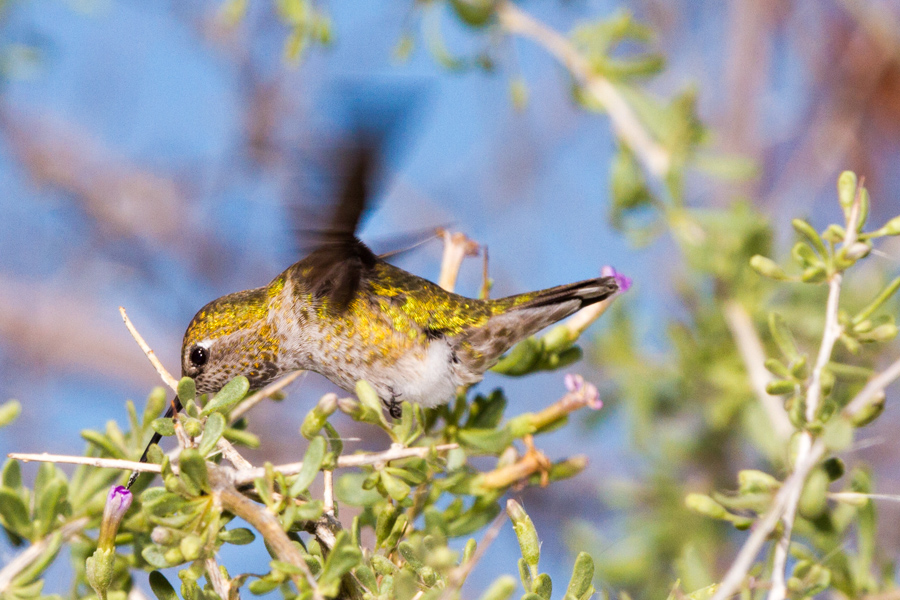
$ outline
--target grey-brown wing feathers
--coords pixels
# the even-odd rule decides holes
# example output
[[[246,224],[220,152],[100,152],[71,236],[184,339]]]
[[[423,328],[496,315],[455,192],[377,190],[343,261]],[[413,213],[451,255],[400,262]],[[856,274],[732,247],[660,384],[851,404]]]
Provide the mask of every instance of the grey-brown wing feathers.
[[[584,307],[606,299],[617,291],[618,287],[613,276],[594,279],[558,286],[540,291],[498,300],[498,304],[512,302],[511,308],[493,316],[482,326],[470,329],[459,337],[457,351],[459,358],[474,372],[483,371],[497,361],[501,355],[518,342],[563,319]]]

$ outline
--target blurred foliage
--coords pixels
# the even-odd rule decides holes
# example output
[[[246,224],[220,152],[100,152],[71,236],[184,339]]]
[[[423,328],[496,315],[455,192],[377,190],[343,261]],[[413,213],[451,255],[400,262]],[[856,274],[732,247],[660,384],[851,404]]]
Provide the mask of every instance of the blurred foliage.
[[[267,573],[220,573],[235,594],[243,584],[255,595],[278,589],[285,597],[436,598],[459,588],[479,555],[477,540],[469,538],[461,554],[447,545],[454,538],[467,537],[491,523],[502,511],[501,500],[509,486],[546,484],[575,475],[585,467],[585,457],[573,457],[552,463],[531,446],[532,436],[563,426],[569,413],[596,401],[596,388],[576,380],[569,393],[543,411],[503,419],[507,401],[501,391],[469,397],[463,393],[453,404],[428,411],[404,402],[401,419],[387,421],[381,402],[367,383],[359,382],[356,399],[327,394],[302,422],[301,433],[309,441],[301,467],[287,474],[269,464],[244,482],[245,472],[220,465],[219,440],[254,441],[246,431],[229,427],[227,415],[248,393],[248,381],[239,376],[210,399],[195,397],[193,381],[185,377],[177,388],[185,410],[173,418],[157,418],[167,396],[161,387],[152,392],[141,415],[129,401],[127,432],[111,421],[104,431],[83,431],[89,443],[85,456],[136,459],[152,431],[189,440],[174,460],[152,445],[148,462],[160,465],[163,486],[146,488],[147,476],[137,480],[134,504],[129,507],[115,541],[133,551],[110,556],[109,598],[122,597],[134,585],[135,570],[152,571],[151,586],[160,598],[174,597],[173,586],[158,570],[178,566],[182,598],[216,598],[206,570],[224,544],[246,545],[262,534],[273,556]],[[108,486],[122,475],[114,470],[80,466],[70,478],[51,463],[42,463],[31,489],[25,485],[17,461],[8,460],[3,469],[0,503],[0,523],[13,544],[46,543],[44,551],[0,592],[3,598],[40,598],[43,572],[59,552],[66,529],[90,530],[99,526]],[[355,470],[335,473],[336,506],[356,507],[351,528],[344,530],[321,499],[313,498],[308,489],[320,472],[339,469],[343,446],[336,428],[328,421],[339,409],[357,421],[385,432],[393,442],[389,452],[407,448],[423,448],[417,456],[377,458]],[[510,500],[507,509],[522,547],[521,584],[538,598],[549,599],[552,582],[539,571],[540,545],[535,528],[521,506]],[[96,554],[97,540],[83,534],[69,541],[75,578],[71,597],[90,597],[84,560]],[[566,598],[581,599],[592,595],[593,561],[585,554],[576,559]],[[500,577],[483,598],[507,598],[517,586],[512,578]],[[279,536],[302,557],[303,565],[289,562],[278,550]],[[255,529],[233,526],[234,516],[240,516]],[[495,456],[492,466],[481,459],[474,465],[473,456]],[[260,524],[268,518],[277,523],[276,533]],[[239,490],[254,500],[234,503]],[[517,451],[516,442],[526,439],[526,452]],[[297,575],[308,573],[313,583]]]
[[[714,209],[691,206],[684,184],[694,170],[735,178],[752,176],[755,167],[742,159],[705,153],[709,135],[696,116],[697,91],[689,89],[669,99],[658,99],[642,86],[664,67],[660,55],[641,50],[653,34],[624,11],[575,27],[564,42],[585,61],[589,72],[571,73],[573,102],[611,118],[619,147],[610,167],[610,220],[638,244],[668,236],[677,249],[662,275],[674,278],[679,317],[667,324],[664,350],[649,351],[626,307],[617,306],[595,350],[609,382],[604,395],[625,414],[642,474],[628,485],[606,487],[603,499],[621,516],[620,539],[582,522],[570,524],[570,541],[578,551],[566,590],[540,570],[540,542],[530,518],[514,500],[504,505],[520,543],[519,579],[499,574],[482,599],[510,598],[521,584],[524,600],[590,598],[596,586],[621,597],[710,597],[751,527],[758,526],[797,466],[802,438],[824,443],[827,451],[802,482],[787,561],[786,596],[805,599],[830,590],[850,598],[896,591],[894,561],[877,547],[873,476],[864,464],[844,465],[843,453],[884,408],[884,393],[867,394],[864,387],[887,357],[896,356],[895,294],[900,281],[864,264],[879,238],[900,234],[900,218],[867,227],[869,193],[852,172],[840,175],[837,194],[844,221],[819,231],[801,218],[791,222],[798,238],[785,258],[777,258],[774,226],[749,202],[735,201]],[[505,418],[506,398],[500,389],[486,396],[461,394],[453,404],[428,411],[404,403],[401,418],[389,423],[370,387],[361,381],[355,398],[323,397],[302,423],[301,434],[309,441],[301,468],[279,470],[268,464],[245,481],[220,463],[220,442],[259,445],[245,419],[232,423],[227,415],[249,390],[239,377],[210,399],[196,398],[190,379],[178,385],[185,411],[173,419],[157,418],[167,399],[163,389],[153,391],[141,415],[129,401],[127,429],[111,421],[104,431],[84,431],[88,457],[136,458],[152,431],[179,438],[187,447],[172,457],[153,446],[149,461],[160,466],[163,486],[147,488],[143,477],[115,543],[133,551],[112,557],[109,598],[124,598],[139,571],[147,571],[157,598],[176,598],[175,585],[158,570],[177,566],[183,598],[214,598],[211,561],[224,544],[247,544],[262,535],[273,558],[266,573],[231,573],[225,564],[217,576],[235,590],[242,585],[255,595],[278,589],[285,597],[454,598],[487,542],[470,537],[487,528],[492,536],[504,494],[511,486],[545,484],[574,475],[585,466],[583,456],[550,463],[533,447],[533,436],[566,424],[569,413],[593,402],[589,386],[582,385],[543,411]],[[29,488],[16,461],[6,461],[0,488],[0,522],[13,545],[32,543],[33,556],[0,585],[2,598],[40,598],[43,573],[68,540],[74,572],[72,597],[89,597],[84,561],[93,554],[107,489],[120,475],[115,471],[79,466],[71,477],[44,463]],[[513,6],[497,0],[452,0],[415,3],[427,49],[447,69],[495,68],[493,46],[505,36],[501,12]],[[562,328],[514,347],[496,370],[521,377],[567,365],[582,355]],[[380,459],[344,471],[341,437],[330,419],[338,410],[390,437],[394,449],[421,448],[419,455]],[[298,62],[309,44],[330,41],[329,18],[310,1],[278,0],[273,4],[288,31],[285,59]],[[773,539],[742,579],[742,598],[767,596],[780,563]],[[451,15],[485,45],[471,57],[455,57],[441,38],[442,20]],[[609,85],[650,145],[629,145],[612,109],[584,81]],[[356,511],[346,530],[308,490],[320,472],[333,473],[336,504]],[[231,24],[241,21],[247,0],[229,0],[220,13]],[[527,102],[527,82],[514,76],[511,99],[519,108]],[[764,375],[741,349],[756,342],[763,348]],[[12,422],[20,408],[12,401],[0,407],[0,426]],[[415,50],[411,33],[397,44],[400,59]],[[822,324],[833,316],[838,332],[834,349]],[[460,553],[449,548],[453,538],[467,538]],[[664,156],[663,162],[647,156],[648,147]],[[240,515],[250,528],[232,523]]]

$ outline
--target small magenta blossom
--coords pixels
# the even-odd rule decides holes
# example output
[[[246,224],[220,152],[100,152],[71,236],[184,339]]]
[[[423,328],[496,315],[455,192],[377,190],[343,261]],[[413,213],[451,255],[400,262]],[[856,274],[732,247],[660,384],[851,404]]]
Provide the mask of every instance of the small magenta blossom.
[[[104,550],[109,550],[113,548],[115,537],[125,514],[131,506],[133,500],[133,496],[129,490],[123,486],[116,486],[110,489],[105,506],[101,523],[98,543],[98,547]]]
[[[624,293],[631,287],[633,282],[632,279],[623,274],[617,272],[613,266],[604,266],[601,270],[601,275],[607,277],[613,277],[615,280],[619,288],[619,293]]]
[[[110,491],[107,498],[100,527],[97,550],[86,560],[86,575],[89,582],[96,592],[101,600],[105,600],[107,590],[111,584],[115,557],[115,537],[125,514],[132,504],[133,497],[130,491],[124,486],[114,486]]]
[[[600,398],[599,392],[595,385],[585,381],[581,375],[569,373],[565,375],[564,382],[567,389],[570,393],[581,395],[581,400],[589,407],[595,410],[600,410],[603,404]]]

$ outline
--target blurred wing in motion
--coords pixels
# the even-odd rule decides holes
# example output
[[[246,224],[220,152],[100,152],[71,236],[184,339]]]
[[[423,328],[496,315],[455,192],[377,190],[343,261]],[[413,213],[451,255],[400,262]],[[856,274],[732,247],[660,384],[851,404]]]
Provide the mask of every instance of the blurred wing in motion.
[[[310,194],[301,195],[301,203],[297,208],[296,218],[301,225],[297,230],[303,246],[310,254],[305,261],[310,270],[306,277],[312,294],[318,298],[327,299],[330,306],[339,311],[347,307],[363,281],[374,268],[378,258],[355,236],[363,215],[369,206],[372,183],[380,160],[380,144],[365,138],[358,143],[329,152],[325,164],[317,172],[326,179],[326,188],[337,189],[336,202],[325,217],[321,213],[329,208],[323,207],[322,196],[313,200]],[[324,227],[317,227],[314,223],[325,223]]]

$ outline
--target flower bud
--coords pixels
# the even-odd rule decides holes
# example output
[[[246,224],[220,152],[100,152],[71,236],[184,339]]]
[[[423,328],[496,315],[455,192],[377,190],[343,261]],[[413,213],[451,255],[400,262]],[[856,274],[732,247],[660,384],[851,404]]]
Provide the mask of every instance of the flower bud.
[[[777,280],[785,280],[789,279],[788,275],[785,272],[779,265],[772,260],[761,255],[754,255],[750,261],[750,267],[762,275]]]
[[[361,411],[360,403],[355,399],[351,397],[339,398],[337,404],[339,410],[344,413],[352,417],[355,417],[359,415]]]
[[[132,503],[133,497],[130,491],[123,486],[115,486],[109,491],[103,513],[98,542],[98,547],[104,550],[112,550],[114,546],[114,541],[119,527],[125,515]]]
[[[729,515],[724,507],[707,495],[695,493],[690,493],[685,499],[685,506],[690,510],[709,517],[717,519],[727,519]]]
[[[151,540],[158,545],[171,545],[174,541],[175,537],[171,529],[161,526],[156,526],[151,533]]]
[[[98,548],[86,562],[86,574],[88,581],[101,599],[105,599],[107,590],[112,580],[115,554],[114,545],[116,534],[125,514],[130,507],[133,499],[131,492],[123,486],[115,486],[109,491],[103,513],[98,541]]]
[[[781,484],[776,478],[769,474],[758,470],[743,470],[738,473],[739,489],[741,494],[759,493],[762,492],[767,493],[777,490]]]
[[[846,249],[845,255],[847,259],[855,261],[863,258],[868,255],[872,248],[871,243],[867,242],[856,242]]]
[[[540,557],[540,544],[536,530],[530,518],[518,502],[510,498],[507,503],[507,513],[513,523],[513,527],[518,539],[523,558],[531,569],[535,574]]]
[[[838,195],[840,203],[845,210],[849,209],[852,205],[855,198],[858,182],[856,174],[851,171],[843,171],[838,179],[837,186]]]
[[[888,221],[877,233],[881,233],[892,236],[900,234],[900,216],[897,216]]]
[[[608,277],[610,276],[614,278],[619,288],[619,293],[623,293],[629,290],[632,285],[633,280],[623,274],[619,273],[611,266],[604,266],[601,270],[601,276]]]

